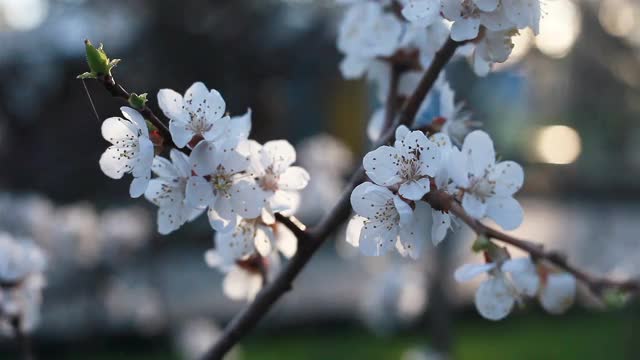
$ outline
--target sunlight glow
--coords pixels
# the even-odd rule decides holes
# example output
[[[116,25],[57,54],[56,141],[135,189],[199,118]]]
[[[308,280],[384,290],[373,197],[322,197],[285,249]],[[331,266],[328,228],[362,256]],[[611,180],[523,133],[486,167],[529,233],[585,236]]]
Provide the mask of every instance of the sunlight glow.
[[[581,139],[578,133],[571,127],[560,125],[542,127],[536,134],[534,143],[537,157],[541,162],[552,164],[569,164],[575,162],[581,152]]]
[[[569,53],[581,31],[581,14],[579,8],[571,0],[557,0],[543,3],[543,15],[540,22],[540,33],[535,39],[535,43],[538,49],[547,56],[554,58],[561,58],[565,56]]]
[[[47,15],[48,11],[48,0],[0,0],[0,25],[6,26],[9,30],[18,31],[28,31],[36,28],[43,22]]]

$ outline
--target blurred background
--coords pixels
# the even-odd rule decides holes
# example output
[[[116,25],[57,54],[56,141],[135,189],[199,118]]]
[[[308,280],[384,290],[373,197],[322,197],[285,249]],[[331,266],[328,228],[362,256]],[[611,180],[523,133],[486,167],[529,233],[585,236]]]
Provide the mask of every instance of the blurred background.
[[[155,231],[155,208],[143,200],[128,198],[128,181],[110,181],[98,168],[98,158],[106,146],[99,133],[100,121],[119,114],[119,105],[96,82],[85,82],[101,120],[96,119],[82,82],[74,77],[85,71],[83,39],[104,43],[110,57],[123,59],[114,75],[129,91],[150,93],[151,106],[156,108],[155,93],[165,87],[182,92],[197,80],[222,92],[232,115],[253,108],[253,137],[260,141],[283,138],[297,145],[299,162],[313,175],[297,217],[311,225],[331,206],[367,145],[364,128],[375,105],[375,96],[364,81],[344,81],[337,70],[340,57],[335,48],[336,26],[342,13],[332,0],[108,0],[0,0],[0,231],[31,238],[47,250],[49,262],[41,325],[33,337],[42,359],[193,359],[214,340],[220,329],[244,304],[223,297],[220,273],[206,267],[202,254],[212,245],[212,233],[204,218],[164,238]],[[451,64],[446,72],[457,96],[492,135],[501,158],[523,162],[526,174],[525,188],[518,195],[525,208],[525,223],[515,234],[570,253],[573,262],[591,271],[615,277],[640,276],[640,70],[640,2],[633,0],[546,0],[540,36],[522,32],[510,61],[485,78],[477,78],[463,59]],[[453,282],[452,271],[468,257],[471,234],[462,228],[437,251],[430,249],[420,263],[391,256],[376,260],[361,258],[344,240],[344,230],[327,243],[280,303],[231,356],[238,359],[436,359],[443,351],[463,359],[562,359],[639,358],[640,307],[631,305],[622,310],[602,312],[583,290],[578,305],[561,318],[546,314],[533,304],[498,323],[486,322],[472,309],[472,295],[477,283],[463,286]],[[7,338],[0,342],[0,358],[14,359],[14,345]]]

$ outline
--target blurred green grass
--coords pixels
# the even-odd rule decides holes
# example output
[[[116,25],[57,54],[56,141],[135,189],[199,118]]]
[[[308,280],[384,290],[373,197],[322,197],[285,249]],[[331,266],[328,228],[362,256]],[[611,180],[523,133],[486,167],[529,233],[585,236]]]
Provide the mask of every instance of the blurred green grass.
[[[627,311],[616,313],[587,314],[569,315],[559,317],[537,313],[522,317],[514,316],[502,322],[491,322],[469,317],[456,322],[455,334],[456,344],[454,359],[492,360],[513,359],[527,360],[552,359],[575,360],[594,359],[640,359],[640,351],[633,348],[633,322],[640,323],[640,318]],[[373,360],[399,359],[409,348],[424,347],[428,342],[428,336],[422,337],[414,333],[402,336],[386,337],[377,337],[366,332],[345,329],[328,332],[301,331],[286,336],[261,336],[246,342],[243,350],[244,360],[293,360],[362,359]]]
[[[455,320],[455,359],[492,360],[516,359],[520,360],[559,359],[565,360],[606,359],[640,359],[640,350],[636,343],[640,340],[637,330],[640,323],[640,309],[627,309],[622,311],[599,313],[575,311],[563,316],[553,316],[537,312],[513,315],[502,322],[492,322],[484,320],[474,313],[459,314]],[[295,328],[279,329],[261,329],[242,343],[241,360],[317,360],[356,359],[377,360],[400,359],[408,349],[425,348],[429,341],[427,331],[417,331],[391,336],[376,336],[364,328],[351,325],[324,324],[320,326],[304,325]],[[173,352],[171,339],[163,336],[152,339],[144,339],[128,337],[111,338],[72,344],[51,344],[38,346],[39,359],[94,360],[176,360],[181,358]],[[12,359],[17,357],[7,356],[0,351],[0,359]]]

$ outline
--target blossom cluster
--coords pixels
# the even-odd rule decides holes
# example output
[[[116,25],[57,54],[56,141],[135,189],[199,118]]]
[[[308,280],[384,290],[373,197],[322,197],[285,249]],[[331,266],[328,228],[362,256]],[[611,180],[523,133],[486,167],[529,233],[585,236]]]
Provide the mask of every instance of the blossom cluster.
[[[432,191],[444,192],[461,204],[466,213],[476,219],[489,218],[506,230],[516,229],[523,222],[523,210],[513,196],[523,185],[524,173],[520,165],[512,161],[497,161],[492,140],[486,132],[477,129],[468,134],[458,149],[447,134],[439,132],[427,136],[422,130],[411,131],[403,125],[396,129],[396,139],[393,146],[384,145],[366,154],[363,160],[363,166],[370,180],[356,187],[351,195],[351,204],[356,214],[349,223],[346,240],[364,255],[378,256],[394,250],[404,257],[418,258],[429,238],[435,246],[442,241],[455,221],[455,216],[445,209],[432,208],[424,199]],[[538,269],[527,259],[510,260],[507,253],[494,262],[486,251],[487,264],[463,266],[456,274],[456,280],[465,281],[486,271],[491,277],[477,290],[476,304],[482,316],[496,321],[509,313],[514,303],[523,297],[538,294],[543,307],[553,313],[561,313],[571,304],[575,290],[575,277],[564,273],[556,274]]]
[[[19,325],[19,332],[31,332],[39,321],[39,311],[41,303],[42,292],[45,282],[43,274],[46,264],[45,256],[41,249],[32,243],[25,240],[16,239],[5,233],[0,233],[0,331],[10,336],[16,331],[15,327]]]
[[[480,75],[486,75],[490,70],[492,64],[506,61],[514,47],[512,39],[522,29],[529,28],[537,35],[541,14],[540,0],[358,0],[356,1],[343,1],[348,7],[340,27],[337,44],[339,50],[346,56],[339,67],[346,78],[357,78],[367,73],[370,78],[379,71],[377,63],[394,55],[418,53],[420,62],[423,67],[428,67],[435,53],[444,43],[449,36],[454,41],[470,43],[468,47],[460,50],[459,55],[469,55],[475,71]]]
[[[357,215],[349,222],[352,228],[361,227],[361,231],[349,231],[348,242],[358,247],[364,255],[380,255],[396,248],[404,256],[418,258],[426,238],[437,244],[443,240],[452,223],[452,216],[447,210],[433,209],[423,199],[430,191],[437,190],[447,193],[459,200],[466,211],[476,219],[490,218],[507,230],[515,229],[522,223],[523,210],[513,196],[523,185],[524,175],[521,166],[512,161],[497,162],[493,143],[488,134],[478,129],[468,134],[460,149],[453,144],[449,136],[443,133],[435,133],[429,137],[421,130],[412,131],[401,125],[396,131],[396,140],[393,146],[382,146],[366,154],[363,160],[363,166],[370,181],[356,187],[351,196],[351,203]]]
[[[215,231],[215,252],[223,261],[211,261],[213,254],[207,254],[207,263],[231,274],[234,263],[251,275],[261,272],[248,263],[265,263],[279,251],[289,257],[295,252],[295,247],[275,222],[275,213],[292,213],[298,207],[299,193],[308,183],[309,175],[303,168],[291,165],[296,161],[296,151],[287,141],[277,140],[261,144],[248,138],[251,128],[251,110],[240,116],[232,117],[226,113],[226,103],[218,91],[208,89],[202,82],[196,82],[182,95],[170,89],[162,89],[157,93],[158,104],[169,121],[171,139],[177,148],[171,149],[169,159],[155,154],[153,137],[143,116],[133,108],[121,107],[124,118],[114,117],[106,119],[102,126],[102,136],[112,144],[100,158],[100,167],[107,176],[117,179],[128,173],[133,177],[130,188],[130,196],[137,197],[143,195],[158,208],[158,231],[162,234],[171,233],[206,212],[210,225]],[[152,173],[157,176],[151,180]],[[269,270],[277,266],[270,265]]]

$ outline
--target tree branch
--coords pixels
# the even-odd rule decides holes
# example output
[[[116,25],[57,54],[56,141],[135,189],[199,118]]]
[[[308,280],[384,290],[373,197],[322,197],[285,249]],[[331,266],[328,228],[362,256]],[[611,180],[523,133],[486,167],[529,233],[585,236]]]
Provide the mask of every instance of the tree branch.
[[[544,260],[573,275],[590,289],[596,296],[601,297],[606,289],[615,289],[629,293],[640,293],[640,282],[632,280],[620,281],[592,275],[576,267],[568,262],[567,256],[561,253],[553,251],[546,251],[542,245],[530,241],[519,239],[485,225],[468,214],[454,197],[442,191],[436,191],[425,196],[424,200],[428,202],[432,207],[440,209],[447,209],[470,227],[476,233],[523,250],[535,259]]]
[[[311,258],[316,251],[324,242],[351,214],[350,197],[352,190],[365,179],[365,172],[361,165],[354,173],[339,200],[318,224],[312,229],[304,231],[292,223],[284,222],[282,223],[299,236],[298,251],[284,267],[276,279],[260,291],[252,303],[243,310],[226,326],[224,331],[216,343],[204,356],[203,360],[217,360],[222,358],[242,337],[256,326],[257,322],[263,318],[277,300],[290,289],[294,280]],[[410,125],[414,118],[422,102],[433,86],[439,75],[454,54],[457,47],[462,44],[449,39],[436,54],[432,63],[422,78],[416,89],[406,102],[398,119],[386,131],[374,147],[390,142],[394,138],[396,126],[401,125]]]

